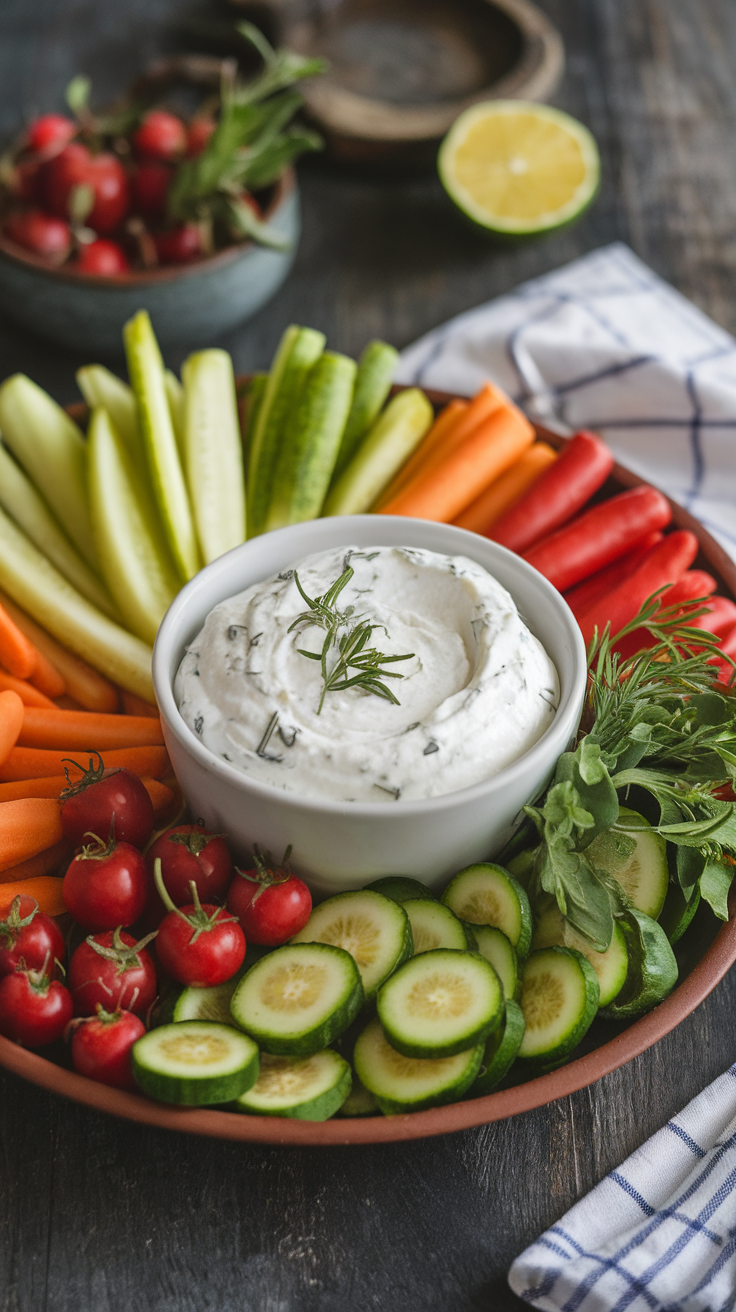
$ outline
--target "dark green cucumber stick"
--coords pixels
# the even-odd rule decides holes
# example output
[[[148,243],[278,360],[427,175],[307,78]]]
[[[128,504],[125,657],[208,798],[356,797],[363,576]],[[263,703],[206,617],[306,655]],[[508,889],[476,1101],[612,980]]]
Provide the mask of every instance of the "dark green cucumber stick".
[[[357,370],[355,362],[344,355],[326,351],[310,370],[297,408],[290,422],[281,447],[266,528],[269,530],[315,518],[319,515],[329,484],[341,438],[350,408]]]
[[[326,340],[324,334],[317,331],[292,325],[284,333],[274,358],[250,443],[248,477],[248,539],[264,532],[273,490],[280,447],[283,440],[289,415],[297,402],[309,370],[322,353]]]
[[[376,339],[366,346],[360,358],[352,403],[343,434],[333,474],[333,483],[340,476],[355,452],[361,440],[374,423],[389,393],[399,354],[393,347]]]

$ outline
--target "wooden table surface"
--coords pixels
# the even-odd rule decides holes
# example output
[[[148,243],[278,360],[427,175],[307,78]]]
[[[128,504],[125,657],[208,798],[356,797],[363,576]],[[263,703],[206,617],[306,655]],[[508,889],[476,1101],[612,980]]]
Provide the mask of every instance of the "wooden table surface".
[[[406,1145],[332,1150],[268,1149],[178,1136],[108,1119],[0,1073],[0,1312],[407,1312],[501,1312],[523,1306],[506,1288],[506,1268],[519,1251],[736,1057],[736,979],[728,977],[686,1023],[643,1056],[585,1091],[514,1120],[458,1135]],[[541,242],[497,249],[463,227],[433,177],[388,181],[342,173],[319,161],[301,169],[305,229],[295,270],[277,298],[251,323],[225,341],[239,371],[266,367],[283,327],[294,321],[322,328],[332,347],[355,354],[376,334],[402,347],[442,320],[607,242],[620,238],[724,326],[736,331],[736,79],[736,7],[727,0],[539,0],[564,34],[569,66],[556,102],[589,124],[600,143],[604,169],[601,195],[589,215],[574,229]],[[91,74],[102,99],[122,88],[143,62],[181,42],[176,27],[192,8],[185,0],[6,0],[0,7],[0,139],[5,140],[34,112],[61,108],[63,88],[76,71]],[[84,362],[5,323],[0,325],[2,375],[23,369],[64,403],[75,397],[74,369]]]

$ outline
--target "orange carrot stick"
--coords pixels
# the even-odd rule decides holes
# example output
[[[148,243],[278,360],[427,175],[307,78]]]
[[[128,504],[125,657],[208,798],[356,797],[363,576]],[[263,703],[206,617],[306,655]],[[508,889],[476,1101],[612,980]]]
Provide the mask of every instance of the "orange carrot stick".
[[[9,672],[17,678],[26,679],[32,674],[36,666],[37,652],[33,644],[20,629],[4,606],[0,605],[0,661]]]
[[[85,711],[85,708],[73,698],[66,694],[54,699],[52,705],[58,709],[62,710],[81,711]]]
[[[14,747],[0,770],[0,782],[38,778],[61,774],[71,758],[86,768],[87,762],[83,760],[84,752],[74,749],[56,751],[25,747]],[[126,767],[139,776],[161,777],[171,769],[165,747],[159,746],[138,746],[105,751],[104,762],[106,767]]]
[[[66,778],[62,775],[48,776],[0,783],[0,802],[11,801],[27,798],[51,798],[58,799],[62,791],[68,787]]]
[[[47,877],[33,878],[2,885],[0,889],[0,916],[5,916],[15,896],[26,895],[34,898],[38,904],[39,910],[53,917],[62,915],[67,911],[62,894],[63,878]]]
[[[118,709],[119,701],[117,689],[107,679],[62,646],[4,594],[0,591],[0,602],[14,620],[18,627],[54,666],[65,681],[66,691],[88,710],[112,714]]]
[[[0,803],[0,870],[3,870],[40,852],[60,841],[63,836],[59,803],[51,799],[28,798]]]
[[[157,818],[166,812],[173,804],[175,800],[174,791],[166,785],[157,780],[150,778],[142,778],[142,782],[148,792],[154,807],[154,816]]]
[[[124,713],[133,716],[148,716],[152,718],[159,718],[159,712],[158,707],[127,691],[127,690],[119,689]]]
[[[11,690],[17,693],[25,705],[30,706],[51,708],[55,703],[25,680],[16,679],[0,668],[0,690]]]
[[[468,402],[455,398],[449,402],[436,418],[432,426],[418,447],[401,468],[377,501],[374,510],[380,509],[383,504],[391,500],[415,475],[426,459],[455,427],[461,416],[465,414],[470,406]]]
[[[450,522],[477,497],[488,484],[515,463],[534,440],[534,429],[518,409],[507,404],[477,428],[437,467],[422,473],[381,512]]]
[[[0,898],[3,897],[2,885],[27,879],[40,877],[52,874],[69,864],[73,851],[73,846],[67,839],[63,839],[42,852],[0,872]]]
[[[122,715],[108,715],[90,712],[58,709],[50,710],[26,707],[18,740],[18,746],[62,750],[71,749],[79,751],[104,750],[159,744],[164,744],[160,721],[147,717],[137,717]],[[2,743],[0,738],[0,760],[2,760]],[[12,694],[0,694],[0,698]]]
[[[65,680],[61,674],[40,649],[37,653],[36,665],[30,677],[30,683],[47,697],[52,698],[63,696],[66,692],[67,688]]]
[[[10,752],[15,746],[22,728],[24,719],[24,705],[19,695],[13,691],[8,690],[0,692],[0,764],[6,760]]]
[[[482,534],[531,487],[536,480],[557,458],[557,454],[549,444],[539,441],[529,448],[514,465],[486,488],[454,521],[457,526]]]

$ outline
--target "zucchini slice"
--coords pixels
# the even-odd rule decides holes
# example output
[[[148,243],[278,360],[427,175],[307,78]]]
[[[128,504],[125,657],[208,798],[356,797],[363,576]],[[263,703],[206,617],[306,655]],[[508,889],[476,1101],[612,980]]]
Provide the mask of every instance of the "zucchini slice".
[[[515,949],[503,931],[496,926],[476,925],[471,928],[477,951],[492,965],[499,977],[506,1000],[515,998],[519,990],[520,982],[518,961]]]
[[[325,1049],[307,1057],[291,1057],[262,1054],[258,1080],[235,1102],[235,1110],[243,1112],[313,1121],[326,1121],[341,1107],[351,1090],[351,1069],[349,1063],[332,1050]]]
[[[504,1012],[503,992],[496,972],[482,956],[463,951],[436,949],[414,957],[403,965],[380,989],[377,1002],[378,1015],[391,1046],[404,1055],[425,1058],[450,1056],[467,1050],[484,1039],[501,1024]]]
[[[534,950],[556,945],[573,948],[580,952],[588,959],[598,978],[600,992],[599,1007],[605,1007],[614,1000],[624,985],[628,969],[628,952],[625,938],[619,923],[614,924],[613,936],[609,948],[603,953],[595,951],[589,943],[573,929],[554,903],[537,920],[532,945]]]
[[[362,1083],[355,1072],[353,1072],[351,1091],[339,1109],[339,1117],[361,1117],[375,1114],[380,1110],[374,1096]]]
[[[597,866],[608,873],[620,883],[635,908],[655,920],[659,918],[668,891],[669,877],[665,839],[652,828],[644,816],[630,809],[621,806],[616,827],[599,834],[587,849]],[[636,824],[636,828],[627,829],[626,820]],[[634,852],[630,851],[631,839],[635,844]]]
[[[143,1035],[132,1047],[132,1072],[141,1089],[152,1098],[178,1105],[197,1106],[223,1103],[235,1100],[255,1083],[259,1068],[259,1050],[251,1038],[231,1026],[218,1023],[197,1020],[164,1025]]]
[[[354,1060],[355,1071],[364,1086],[373,1096],[380,1110],[386,1114],[412,1112],[456,1101],[471,1085],[479,1068],[483,1053],[483,1043],[450,1057],[429,1059],[411,1058],[398,1053],[389,1043],[378,1020],[374,1018],[356,1041]]]
[[[403,906],[373,890],[364,890],[339,894],[326,900],[314,909],[305,927],[292,939],[292,943],[326,943],[339,947],[350,953],[358,966],[366,998],[374,996],[381,984],[413,951],[411,928]]]
[[[172,1017],[173,1022],[180,1022],[192,1020],[203,1020],[216,1021],[226,1024],[232,1024],[230,1005],[233,994],[242,975],[240,971],[236,976],[221,985],[209,987],[188,986],[182,990],[174,1003]]]
[[[525,1059],[544,1060],[545,1064],[561,1060],[571,1052],[587,1031],[598,1009],[599,987],[595,972],[585,956],[571,947],[553,946],[532,952],[523,971],[521,1005],[526,1027],[518,1057]]]
[[[257,962],[238,983],[231,1001],[231,1015],[239,1026],[254,1037],[264,1050],[275,1055],[309,1056],[328,1046],[353,1020],[364,1000],[358,968],[349,953],[336,946],[319,943],[301,943],[278,948]]]
[[[463,925],[449,909],[433,899],[417,899],[408,900],[404,905],[411,927],[415,956],[434,949],[443,948],[465,951],[469,950],[468,936]]]
[[[368,890],[371,890],[402,904],[412,899],[426,899],[434,896],[428,887],[414,878],[402,876],[386,876],[373,881],[364,887]]]
[[[638,910],[630,908],[619,922],[623,931],[628,949],[629,967],[625,983],[614,1001],[602,1013],[606,1018],[616,1020],[636,1017],[650,1010],[670,993],[678,979],[678,966],[670,943],[662,926]]]
[[[466,868],[453,877],[440,899],[461,919],[476,924],[495,926],[503,931],[522,960],[527,956],[531,940],[532,920],[528,896],[520,883],[503,867],[490,863],[479,863]]]
[[[487,1039],[482,1062],[475,1081],[470,1091],[470,1097],[482,1096],[492,1091],[501,1081],[509,1071],[518,1054],[524,1036],[525,1026],[524,1015],[518,1003],[509,998],[506,1005],[505,1021],[499,1030]]]

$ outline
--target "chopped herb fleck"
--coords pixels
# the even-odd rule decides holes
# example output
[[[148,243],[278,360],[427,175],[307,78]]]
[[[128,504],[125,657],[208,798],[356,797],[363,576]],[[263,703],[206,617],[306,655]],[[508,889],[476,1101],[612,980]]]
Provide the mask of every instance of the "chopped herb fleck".
[[[436,752],[439,751],[439,747],[437,743],[431,740],[424,749],[423,755],[427,756]]]
[[[401,795],[401,787],[386,787],[377,783],[373,785],[373,786],[390,795],[397,801],[398,801]]]
[[[278,713],[274,712],[269,721],[263,736],[256,750],[256,754],[262,759],[278,763],[283,762],[283,757],[269,754],[266,749],[271,738],[278,725]]]
[[[200,735],[202,734],[203,726],[204,722],[203,720],[203,716],[197,716],[194,721],[194,728],[196,733]]]

